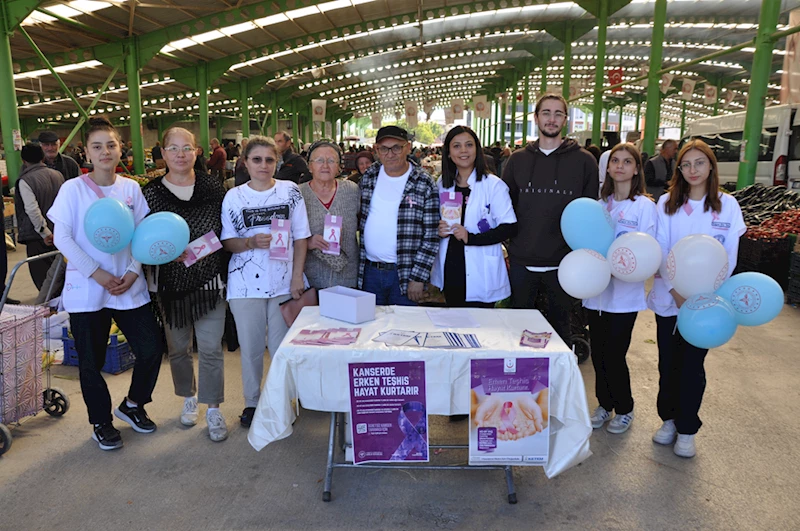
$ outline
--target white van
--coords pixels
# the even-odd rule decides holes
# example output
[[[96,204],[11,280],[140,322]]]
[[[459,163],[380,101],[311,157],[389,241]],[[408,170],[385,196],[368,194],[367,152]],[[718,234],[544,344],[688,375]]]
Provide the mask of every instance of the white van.
[[[800,111],[800,104],[771,106],[765,109],[755,182],[770,186],[783,186],[800,191]],[[691,138],[699,138],[709,145],[717,157],[720,175],[720,184],[737,183],[742,144],[745,112],[736,113],[700,119],[689,124],[681,145]]]

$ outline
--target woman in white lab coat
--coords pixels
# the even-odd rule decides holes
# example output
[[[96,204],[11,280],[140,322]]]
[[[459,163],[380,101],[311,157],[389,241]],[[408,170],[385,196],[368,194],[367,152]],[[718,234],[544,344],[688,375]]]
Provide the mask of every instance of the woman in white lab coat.
[[[443,219],[439,225],[440,249],[431,274],[431,283],[443,290],[447,306],[454,307],[493,307],[495,303],[510,296],[510,285],[501,243],[515,234],[517,222],[507,185],[495,175],[487,173],[483,152],[478,137],[472,129],[464,126],[457,126],[450,130],[445,140],[442,161],[442,178],[439,183],[440,194],[461,193],[461,218],[451,225]]]
[[[691,140],[683,147],[678,155],[675,172],[671,180],[669,192],[660,197],[657,207],[657,237],[665,259],[671,248],[683,237],[694,234],[708,234],[722,243],[728,255],[729,276],[736,267],[739,238],[746,230],[740,207],[731,195],[720,193],[717,161],[711,149],[702,140]],[[702,424],[698,415],[706,384],[704,360],[708,350],[695,347],[684,340],[677,329],[678,310],[686,300],[672,288],[668,279],[657,276],[647,301],[656,316],[659,357],[659,387],[657,406],[663,425],[652,438],[654,442],[665,445],[674,444],[674,453],[682,457],[693,457],[696,453],[695,436]]]

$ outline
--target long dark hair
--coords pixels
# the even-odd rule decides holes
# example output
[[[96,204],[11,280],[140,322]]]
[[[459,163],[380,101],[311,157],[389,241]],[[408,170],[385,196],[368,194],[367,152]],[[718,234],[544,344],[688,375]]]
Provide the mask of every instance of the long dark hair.
[[[455,136],[464,133],[468,133],[473,139],[475,143],[476,155],[474,164],[476,173],[476,180],[481,181],[486,172],[486,164],[482,147],[479,139],[476,133],[470,128],[466,126],[454,126],[448,133],[444,142],[442,160],[442,183],[444,188],[452,188],[456,182],[458,170],[455,164],[450,158],[450,144]]]
[[[609,155],[607,168],[610,164],[611,158],[616,152],[624,150],[632,156],[636,165],[636,173],[631,182],[631,187],[628,199],[635,201],[636,196],[643,195],[647,196],[642,166],[641,156],[635,146],[630,143],[620,143],[613,148]],[[601,191],[601,198],[605,200],[614,193],[614,189],[615,183],[608,173],[607,169]]]
[[[708,145],[700,139],[694,139],[686,143],[678,154],[673,175],[669,187],[669,197],[665,204],[665,212],[670,215],[675,214],[687,201],[689,197],[690,186],[683,176],[680,166],[685,155],[691,150],[698,150],[709,159],[710,173],[706,182],[706,197],[704,205],[704,213],[710,210],[719,213],[722,207],[719,197],[719,176],[716,157]]]

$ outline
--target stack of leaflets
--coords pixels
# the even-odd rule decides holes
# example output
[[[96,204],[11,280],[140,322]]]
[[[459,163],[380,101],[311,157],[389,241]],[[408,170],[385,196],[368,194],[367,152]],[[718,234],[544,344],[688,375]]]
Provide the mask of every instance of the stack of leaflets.
[[[407,346],[431,348],[482,348],[475,334],[464,334],[449,332],[430,332],[432,333],[399,330],[393,329],[381,333],[372,340],[378,342],[383,342],[388,346]]]
[[[334,328],[332,329],[310,330],[305,329],[300,331],[296,337],[291,340],[291,344],[300,345],[329,346],[327,345],[348,345],[354,343],[357,339],[361,330],[360,328]]]
[[[523,331],[520,342],[520,346],[536,348],[545,348],[550,340],[551,333],[547,332],[534,333],[526,329]]]

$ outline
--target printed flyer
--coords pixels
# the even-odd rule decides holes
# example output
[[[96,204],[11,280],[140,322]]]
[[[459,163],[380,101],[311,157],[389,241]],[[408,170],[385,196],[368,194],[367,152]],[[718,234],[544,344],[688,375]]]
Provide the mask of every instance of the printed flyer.
[[[290,261],[289,250],[290,227],[291,222],[288,220],[273,218],[271,222],[271,231],[272,239],[270,243],[269,252],[270,259],[281,261]]]
[[[417,461],[429,462],[428,423],[426,401],[425,366],[424,361],[402,362],[350,363],[348,367],[350,390],[354,463],[377,462]]]
[[[549,358],[471,359],[471,391],[469,454],[469,465],[546,465],[548,458],[549,448]]]
[[[323,233],[323,238],[329,245],[329,249],[321,251],[325,254],[336,255],[340,255],[340,244],[342,224],[342,217],[330,214],[326,214],[325,219]]]
[[[448,225],[452,234],[452,225],[461,223],[462,211],[463,197],[461,192],[440,192],[440,211],[441,217]]]

